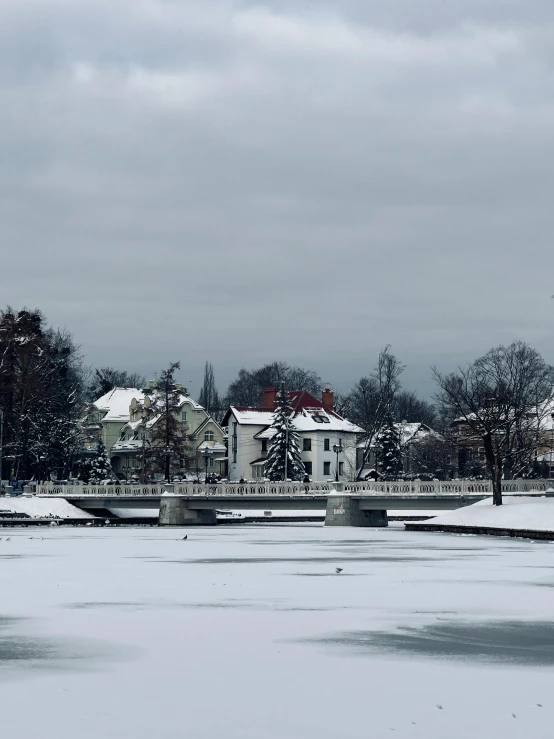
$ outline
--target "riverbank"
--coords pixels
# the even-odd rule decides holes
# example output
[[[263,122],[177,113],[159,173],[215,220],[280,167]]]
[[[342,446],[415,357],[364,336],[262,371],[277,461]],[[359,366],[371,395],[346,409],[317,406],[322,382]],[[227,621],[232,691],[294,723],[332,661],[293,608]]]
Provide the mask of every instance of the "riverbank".
[[[490,498],[466,507],[445,513],[423,522],[410,522],[405,524],[406,531],[420,531],[514,537],[548,540],[554,540],[554,498],[521,497],[504,497],[503,504],[499,506],[493,506]]]

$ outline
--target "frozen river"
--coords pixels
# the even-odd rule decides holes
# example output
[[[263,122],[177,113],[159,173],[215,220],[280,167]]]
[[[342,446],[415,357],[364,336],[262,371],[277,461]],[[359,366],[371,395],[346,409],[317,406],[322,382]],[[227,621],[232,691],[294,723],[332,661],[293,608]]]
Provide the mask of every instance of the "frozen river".
[[[4,529],[0,531],[0,686],[2,734],[10,739],[128,739],[188,737],[195,739],[370,739],[394,736],[427,739],[552,738],[554,730],[554,552],[553,543],[405,532],[400,524],[382,530],[324,528],[319,525],[268,525],[189,529]]]

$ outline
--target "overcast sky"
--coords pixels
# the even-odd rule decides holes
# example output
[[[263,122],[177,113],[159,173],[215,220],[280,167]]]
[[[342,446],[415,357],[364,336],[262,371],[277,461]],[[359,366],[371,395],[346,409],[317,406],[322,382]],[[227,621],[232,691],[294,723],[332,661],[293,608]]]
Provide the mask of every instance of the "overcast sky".
[[[0,0],[0,152],[1,304],[41,308],[51,324],[71,329],[91,362],[150,373],[177,359],[196,396],[205,359],[212,361],[222,389],[239,370],[279,358],[315,370],[341,390],[374,367],[378,350],[388,342],[407,365],[406,385],[430,393],[429,365],[449,369],[515,337],[529,342],[554,364],[554,245],[554,7],[551,0],[271,0],[261,4],[242,0]]]

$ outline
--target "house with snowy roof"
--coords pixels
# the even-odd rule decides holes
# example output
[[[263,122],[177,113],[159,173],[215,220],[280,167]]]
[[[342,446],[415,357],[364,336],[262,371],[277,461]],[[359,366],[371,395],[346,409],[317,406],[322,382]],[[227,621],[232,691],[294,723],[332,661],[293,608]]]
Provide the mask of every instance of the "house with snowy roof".
[[[547,400],[543,404],[530,408],[522,424],[522,428],[529,439],[534,442],[534,448],[530,445],[524,459],[526,464],[539,463],[547,466],[552,476],[554,453],[554,400]],[[482,435],[475,432],[470,422],[475,418],[475,414],[470,414],[466,417],[457,417],[451,424],[451,429],[457,448],[456,460],[457,466],[456,473],[463,477],[473,475],[481,474],[485,471],[486,463],[485,450]]]
[[[300,448],[306,472],[312,481],[323,481],[338,478],[343,481],[356,479],[356,441],[363,430],[335,412],[333,391],[325,388],[320,401],[305,391],[294,391],[289,393],[289,401],[293,409],[293,424],[300,437]],[[267,388],[263,394],[262,407],[256,408],[230,406],[222,422],[222,426],[227,429],[228,445],[228,476],[230,481],[265,479],[265,467],[270,441],[275,432],[272,425],[278,392],[276,388]],[[338,453],[334,449],[341,449]]]
[[[409,422],[404,420],[393,424],[398,434],[403,474],[416,474],[420,471],[421,462],[424,456],[424,447],[434,442],[444,442],[444,438],[430,427],[422,422]],[[367,460],[359,474],[360,479],[375,477],[375,472],[379,472],[380,435],[377,435],[372,444]],[[365,447],[365,442],[361,441],[358,445],[358,469],[362,466]]]
[[[83,423],[83,427],[85,438],[85,453],[95,453],[98,440],[103,442],[109,454],[113,446],[120,438],[121,430],[130,419],[130,404],[133,399],[142,400],[144,396],[143,392],[137,388],[115,387],[88,406]]]
[[[181,459],[174,461],[174,474],[179,478],[191,473],[196,474],[204,473],[225,474],[226,448],[224,431],[202,406],[187,395],[183,387],[175,413],[177,420],[186,425],[186,441]],[[143,467],[145,450],[151,446],[154,428],[160,418],[149,411],[152,401],[151,394],[148,389],[137,397],[131,398],[128,411],[128,421],[121,427],[119,436],[110,450],[112,469],[119,475],[128,479],[135,475],[140,475]]]

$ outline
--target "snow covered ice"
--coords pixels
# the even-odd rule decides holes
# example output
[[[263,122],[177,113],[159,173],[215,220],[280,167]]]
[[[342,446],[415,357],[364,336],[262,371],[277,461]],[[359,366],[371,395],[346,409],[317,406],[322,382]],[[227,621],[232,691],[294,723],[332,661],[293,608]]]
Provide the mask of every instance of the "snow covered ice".
[[[553,719],[554,626],[551,622],[554,579],[554,546],[550,543],[404,531],[400,523],[385,529],[327,529],[317,524],[270,525],[186,529],[3,529],[0,533],[0,689],[4,707],[3,728],[9,738],[74,739],[170,737],[272,739],[362,739],[394,736],[427,739],[550,738]]]

